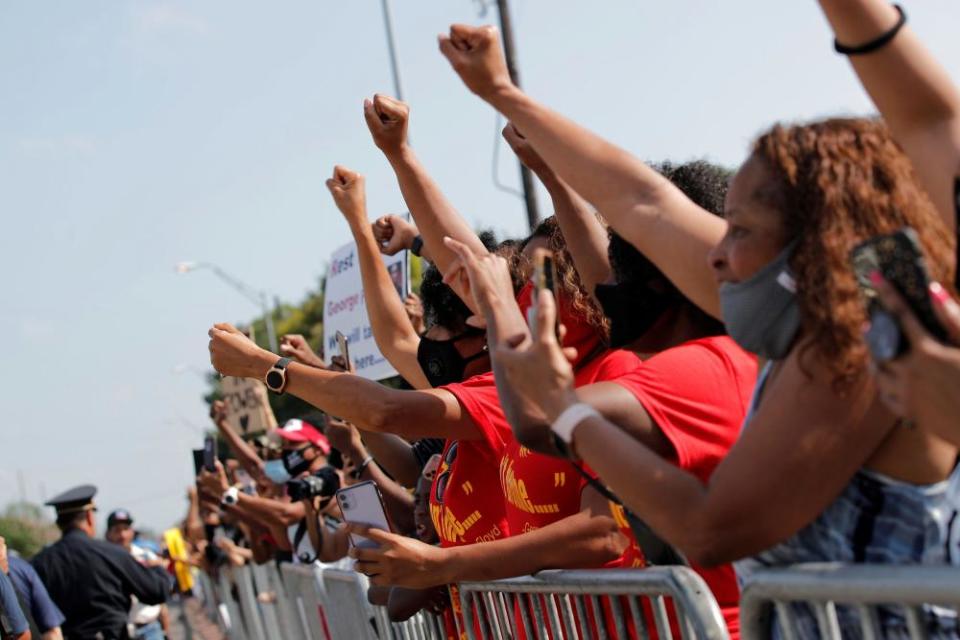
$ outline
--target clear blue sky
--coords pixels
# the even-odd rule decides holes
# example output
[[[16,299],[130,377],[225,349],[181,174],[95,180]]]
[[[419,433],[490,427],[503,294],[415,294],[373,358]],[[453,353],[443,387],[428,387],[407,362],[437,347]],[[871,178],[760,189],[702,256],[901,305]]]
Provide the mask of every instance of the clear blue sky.
[[[192,467],[189,448],[199,446],[206,418],[199,375],[172,372],[178,366],[207,367],[206,330],[214,320],[246,321],[257,309],[206,272],[175,276],[172,265],[186,259],[211,261],[287,301],[298,301],[319,279],[330,251],[349,237],[322,183],[337,162],[367,173],[371,215],[405,210],[388,167],[369,140],[360,111],[363,97],[392,89],[378,0],[254,2],[248,0],[92,2],[8,0],[0,4],[0,267],[0,335],[5,341],[0,378],[0,505],[19,496],[17,472],[24,474],[27,498],[36,501],[84,481],[99,484],[101,512],[127,506],[142,523],[161,530],[181,516]],[[528,91],[645,158],[683,160],[704,155],[735,167],[753,136],[775,120],[870,112],[870,106],[843,59],[832,53],[830,34],[814,2],[764,2],[513,0],[521,74]],[[490,173],[495,114],[463,89],[436,49],[436,35],[453,22],[494,22],[494,9],[481,19],[475,0],[393,0],[395,24],[415,146],[449,196],[473,223],[520,235],[524,227],[522,201],[494,189]],[[960,4],[945,0],[906,3],[912,24],[960,79]],[[502,152],[500,176],[514,186],[518,182],[513,158]]]

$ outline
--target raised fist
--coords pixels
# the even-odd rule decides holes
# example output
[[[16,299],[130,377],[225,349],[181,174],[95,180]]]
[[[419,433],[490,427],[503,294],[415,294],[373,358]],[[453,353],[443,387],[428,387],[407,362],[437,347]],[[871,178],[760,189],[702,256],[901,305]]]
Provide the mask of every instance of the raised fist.
[[[407,104],[385,95],[375,94],[372,99],[364,99],[364,116],[375,145],[386,155],[401,151],[407,145],[407,135],[409,116],[409,108]]]
[[[366,222],[365,185],[365,180],[362,175],[338,164],[334,169],[333,177],[327,180],[326,184],[338,208],[350,224]]]
[[[378,218],[372,225],[373,234],[379,245],[382,253],[389,256],[410,248],[414,239],[419,233],[416,227],[401,216],[395,215],[388,215]]]
[[[490,25],[478,27],[456,24],[451,26],[449,35],[439,37],[439,48],[465,84],[473,93],[486,100],[498,91],[513,86],[501,46],[498,29]]]

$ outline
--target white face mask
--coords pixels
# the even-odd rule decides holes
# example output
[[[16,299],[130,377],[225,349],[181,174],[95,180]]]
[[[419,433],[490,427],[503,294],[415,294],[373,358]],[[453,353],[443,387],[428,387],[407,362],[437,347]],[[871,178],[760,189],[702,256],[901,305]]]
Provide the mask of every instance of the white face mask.
[[[747,280],[736,283],[723,283],[720,288],[720,300],[723,319],[729,335],[744,349],[766,359],[779,360],[785,357],[789,352],[800,326],[800,312],[795,295],[795,282],[788,265],[796,245],[796,240],[789,245],[772,261]]]

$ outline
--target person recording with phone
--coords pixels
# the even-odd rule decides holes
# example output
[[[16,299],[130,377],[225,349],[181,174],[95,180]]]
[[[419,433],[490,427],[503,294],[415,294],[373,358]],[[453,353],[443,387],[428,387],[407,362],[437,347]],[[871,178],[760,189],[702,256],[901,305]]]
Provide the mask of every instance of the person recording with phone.
[[[863,118],[834,118],[806,124],[776,124],[758,137],[730,185],[722,221],[697,207],[637,158],[530,98],[511,82],[495,28],[453,25],[440,48],[467,87],[511,120],[557,173],[603,213],[609,224],[643,253],[690,299],[723,322],[738,345],[766,359],[741,435],[707,483],[671,465],[614,423],[596,415],[564,413],[580,403],[559,344],[545,332],[529,345],[499,355],[518,394],[546,413],[549,425],[517,433],[518,440],[546,450],[557,433],[571,453],[586,460],[641,518],[690,558],[708,566],[735,560],[738,579],[745,580],[760,567],[829,561],[943,565],[957,499],[947,488],[957,476],[957,447],[922,429],[908,429],[879,399],[861,330],[867,317],[848,254],[857,243],[908,225],[918,230],[932,278],[943,283],[954,253],[949,230],[917,181],[912,166],[883,123]],[[929,607],[922,611],[927,628],[954,634],[956,618]],[[901,612],[883,609],[884,632],[906,635],[907,622]],[[897,530],[872,530],[866,541],[859,521],[898,518]],[[806,607],[796,617],[802,635],[816,636],[816,615]],[[860,629],[854,613],[838,611],[840,629]],[[906,521],[895,515],[908,508],[918,515]],[[539,303],[545,311],[552,305],[546,295]]]
[[[329,465],[328,456],[331,452],[329,441],[314,425],[299,419],[288,420],[276,433],[284,443],[281,459],[267,461],[264,466],[264,473],[274,484],[284,487],[285,496],[280,500],[249,495],[230,485],[222,464],[217,460],[215,472],[201,471],[199,484],[208,501],[243,520],[251,520],[269,528],[287,559],[299,563],[311,563],[318,559],[325,562],[337,560],[337,545],[327,540],[326,531],[321,528],[318,536],[323,542],[318,551],[313,545],[308,534],[306,499],[323,498],[321,510],[329,507],[329,499],[340,485],[340,472]]]

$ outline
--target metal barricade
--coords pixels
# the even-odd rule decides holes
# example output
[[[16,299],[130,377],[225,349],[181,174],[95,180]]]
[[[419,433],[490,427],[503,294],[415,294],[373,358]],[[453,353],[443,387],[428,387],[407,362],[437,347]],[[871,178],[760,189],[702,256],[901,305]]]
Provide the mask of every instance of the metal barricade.
[[[258,601],[267,638],[282,638],[286,640],[307,640],[303,634],[303,630],[299,622],[298,615],[292,607],[284,585],[280,579],[276,564],[270,563],[261,565],[252,564],[248,565],[253,577],[256,588]]]
[[[471,640],[483,639],[506,640],[510,638],[588,640],[597,635],[602,638],[628,638],[633,633],[642,638],[650,637],[645,611],[648,606],[660,640],[671,640],[673,636],[668,604],[672,605],[676,623],[683,639],[728,640],[729,636],[720,609],[702,577],[686,567],[653,567],[641,570],[544,571],[532,576],[489,582],[461,583],[460,590],[466,633]]]
[[[325,623],[324,596],[317,569],[310,565],[296,565],[288,563],[281,564],[280,571],[292,608],[300,622],[302,635],[310,640],[334,640],[336,636],[331,637],[327,632]]]
[[[233,596],[233,584],[227,571],[221,571],[219,576],[218,585],[219,591],[218,595],[220,616],[222,625],[227,631],[230,640],[248,640],[240,608]],[[222,615],[225,610],[226,616]]]
[[[276,636],[267,634],[261,609],[253,579],[250,565],[241,567],[233,567],[231,571],[237,588],[241,612],[243,616],[244,626],[248,640],[267,640]]]
[[[391,622],[387,607],[381,606],[373,607],[377,631],[380,640],[446,640],[447,636],[442,618],[430,613],[420,612],[405,621]]]
[[[333,569],[323,569],[322,574],[325,596],[328,626],[334,639],[378,640],[373,621],[373,611],[367,601],[367,592],[368,582],[365,575],[352,571]]]
[[[758,640],[770,637],[772,623],[776,620],[781,636],[786,640],[813,636],[831,640],[851,636],[869,639],[892,637],[927,638],[936,634],[928,627],[927,612],[934,610],[948,619],[955,617],[960,599],[960,568],[945,566],[918,566],[809,564],[758,571],[748,578],[741,594],[741,627],[743,640]]]

